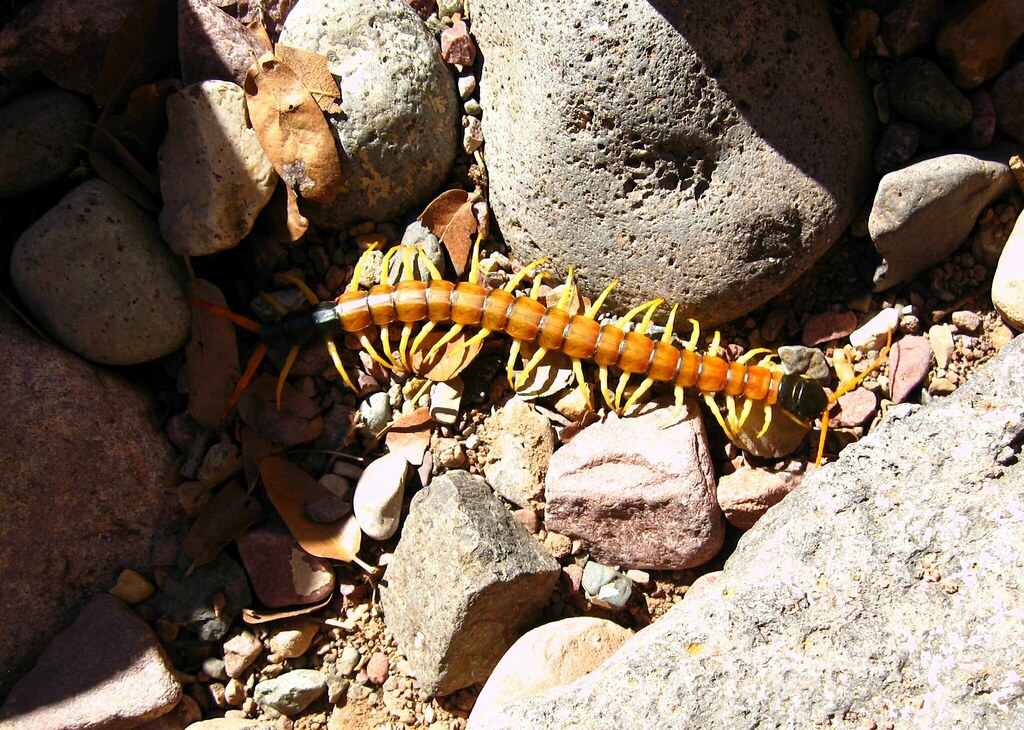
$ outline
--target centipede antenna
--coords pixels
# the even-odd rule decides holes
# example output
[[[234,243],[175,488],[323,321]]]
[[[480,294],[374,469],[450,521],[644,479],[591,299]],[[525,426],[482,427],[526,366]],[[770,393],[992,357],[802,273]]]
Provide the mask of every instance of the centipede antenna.
[[[332,339],[326,338],[325,344],[330,355],[335,368],[346,384],[353,391],[357,390],[350,378],[341,361],[339,353],[336,345]]]
[[[222,318],[229,320],[237,326],[253,333],[259,334],[262,328],[261,324],[252,319],[236,313],[228,309],[202,300],[192,299],[190,303]]]
[[[245,368],[228,400],[227,406],[221,417],[224,420],[230,412],[231,408],[236,404],[241,394],[252,380],[258,367],[268,352],[268,346],[264,343],[259,343],[254,349],[248,360]]]
[[[508,281],[502,288],[505,292],[512,293],[516,289],[527,275],[539,266],[547,262],[549,258],[545,257],[533,261],[523,268]]]
[[[375,241],[361,254],[353,270],[352,279],[345,291],[359,291],[362,272],[370,255],[373,251],[377,250],[379,246],[379,242]]]
[[[280,411],[282,406],[282,395],[287,376],[292,368],[297,358],[300,348],[296,345],[291,347],[278,377],[275,392],[275,399],[277,410]]]
[[[306,299],[309,304],[314,306],[320,303],[319,299],[316,295],[306,284],[306,283],[294,275],[285,273],[278,276],[279,278],[296,286]]]
[[[269,293],[261,291],[259,294],[260,298],[267,302],[279,317],[285,317],[290,313],[287,307],[280,302],[276,297]]]

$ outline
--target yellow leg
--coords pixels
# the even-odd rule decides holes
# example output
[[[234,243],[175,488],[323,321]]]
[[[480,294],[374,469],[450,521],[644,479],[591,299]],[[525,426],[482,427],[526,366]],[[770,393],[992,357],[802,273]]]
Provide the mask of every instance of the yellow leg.
[[[374,241],[363,253],[358,260],[353,270],[352,279],[345,291],[355,291],[359,290],[359,284],[362,272],[371,253],[379,247],[378,243]]]
[[[508,382],[511,387],[515,388],[514,366],[521,350],[521,342],[518,340],[514,340],[510,348],[510,351],[506,369]]]
[[[410,323],[404,323],[402,328],[399,345],[399,357],[402,364],[402,369],[406,372],[411,372],[411,366],[409,358],[408,346],[410,337],[412,332],[412,327]]]
[[[474,283],[479,283],[479,264],[480,260],[479,253],[480,245],[482,237],[482,233],[478,233],[474,243],[469,274],[467,280],[468,281]]]
[[[536,367],[547,353],[548,349],[539,347],[529,361],[525,364],[523,369],[515,379],[514,389],[518,391],[525,383],[529,375]]]
[[[614,280],[606,287],[595,301],[586,310],[584,316],[588,318],[595,318],[601,307],[606,299],[617,284],[618,280]]]
[[[418,249],[417,253],[418,255],[418,260],[424,264],[428,271],[432,280],[439,280],[443,278],[437,268],[422,249]]]
[[[578,388],[585,400],[585,403],[588,409],[594,410],[594,407],[589,386],[586,382],[583,375],[581,361],[579,358],[572,358],[572,366],[574,375],[576,379]]]
[[[359,340],[360,344],[367,352],[367,353],[372,359],[388,369],[393,369],[393,365],[379,355],[373,345],[369,338],[366,334],[359,334]]]
[[[529,264],[522,269],[508,282],[502,287],[506,292],[511,293],[515,290],[527,275],[537,267],[547,262],[549,260],[545,257],[534,261]]]
[[[720,345],[721,337],[721,333],[716,330],[713,336],[712,341],[708,349],[708,353],[715,356],[721,356],[721,349]]]
[[[413,341],[410,351],[410,355],[420,349],[423,341],[428,334],[433,330],[435,323],[427,321],[417,334]]]
[[[615,406],[612,394],[608,387],[608,370],[606,366],[599,366],[599,380],[601,391],[607,406],[610,410],[615,410]]]
[[[283,388],[288,374],[292,368],[300,350],[299,346],[292,346],[290,349],[278,378],[275,393],[276,407],[280,412],[282,405],[282,398]]]
[[[758,354],[773,354],[772,351],[767,348],[754,348],[740,356],[737,360],[738,363],[745,364]],[[764,364],[764,360],[762,360],[760,364]],[[770,357],[765,359],[770,361]]]
[[[737,424],[737,429],[742,428],[752,411],[753,401],[748,398],[744,398],[744,401],[739,416]]]
[[[621,399],[627,385],[630,377],[629,373],[624,372],[620,374],[614,395],[615,405],[615,411],[619,416],[623,415],[624,410],[621,406]]]
[[[336,346],[333,340],[328,338],[325,343],[335,368],[346,384],[352,390],[357,391],[342,363]]]
[[[665,299],[655,299],[640,305],[629,311],[627,314],[620,318],[616,324],[620,329],[624,329],[637,315],[646,310],[650,310],[644,320],[649,324],[651,315],[653,317],[653,312]]]
[[[380,338],[382,346],[384,358],[389,361],[391,369],[396,369],[399,367],[392,354],[392,350],[390,342],[390,334],[388,326],[382,326],[380,329]]]
[[[432,359],[438,351],[459,334],[462,330],[464,326],[456,324],[449,329],[434,345],[427,354],[425,359],[428,360]]]
[[[732,440],[735,434],[731,428],[726,422],[716,401],[713,394],[705,392],[704,397],[706,403],[718,422],[724,433]]]
[[[689,340],[684,345],[689,351],[696,351],[698,341],[700,332],[700,326],[697,320],[691,318],[688,320],[691,324],[693,329]]]
[[[316,306],[320,301],[319,299],[315,294],[301,279],[290,274],[282,274],[277,278],[290,283],[297,287],[309,304]]]
[[[493,330],[485,329],[481,329],[468,340],[457,347],[453,352],[456,353],[475,345],[478,343],[483,341],[488,336],[493,333]]]
[[[636,403],[652,386],[654,382],[651,378],[645,378],[626,402],[623,408],[623,413],[628,413],[629,411]]]
[[[267,302],[274,310],[277,315],[281,317],[287,316],[289,314],[289,310],[276,298],[272,295],[266,292],[261,291],[259,294],[260,298]]]

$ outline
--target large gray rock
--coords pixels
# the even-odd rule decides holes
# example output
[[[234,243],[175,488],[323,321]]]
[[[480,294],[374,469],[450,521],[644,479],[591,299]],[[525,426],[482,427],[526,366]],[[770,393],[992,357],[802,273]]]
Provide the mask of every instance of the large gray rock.
[[[846,450],[838,462],[807,475],[802,485],[747,533],[717,579],[691,591],[679,606],[631,640],[599,670],[569,686],[508,705],[481,725],[490,729],[548,727],[643,727],[679,728],[794,727],[1003,728],[1024,726],[1024,692],[1019,673],[1024,644],[1024,624],[1020,619],[1020,587],[1024,574],[1019,545],[1024,544],[1024,467],[1019,454],[1024,434],[1024,380],[1019,375],[1024,354],[1024,338],[1017,338],[955,394],[924,407],[898,406],[871,435]]]
[[[535,617],[550,595],[560,572],[558,564],[509,513],[482,479],[456,470],[439,477],[414,497],[400,539],[381,588],[381,603],[387,624],[423,690],[441,696],[486,679],[501,657]]]
[[[364,219],[383,220],[425,203],[444,182],[455,155],[458,138],[455,84],[440,55],[439,46],[420,19],[406,3],[395,0],[298,0],[286,20],[279,42],[323,54],[340,88],[342,113],[326,115],[340,150],[342,190],[332,204],[303,203],[303,211],[320,225],[339,228]]]
[[[0,399],[5,413],[0,422],[0,494],[4,495],[4,509],[0,511],[0,572],[4,582],[0,595],[0,697],[14,674],[24,668],[57,630],[68,624],[91,595],[111,588],[123,567],[148,572],[154,543],[174,531],[183,517],[174,486],[163,482],[175,454],[151,416],[152,402],[127,383],[40,339],[0,306]]]
[[[473,4],[474,32],[485,60],[481,84],[491,201],[502,235],[522,261],[549,255],[558,271],[577,264],[584,290],[593,295],[615,278],[622,280],[612,305],[620,307],[659,297],[683,304],[683,313],[713,324],[744,314],[781,291],[821,256],[853,217],[868,189],[873,122],[866,92],[848,56],[840,48],[822,3],[792,0],[767,6],[731,0],[723,3],[586,1],[517,3],[481,0]]]

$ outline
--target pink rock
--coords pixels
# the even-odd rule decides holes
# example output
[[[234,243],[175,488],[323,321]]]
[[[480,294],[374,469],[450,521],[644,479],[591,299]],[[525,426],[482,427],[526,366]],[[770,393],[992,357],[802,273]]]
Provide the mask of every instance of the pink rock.
[[[238,679],[243,676],[246,670],[261,653],[263,648],[261,643],[251,631],[241,631],[223,644],[225,669],[227,676]]]
[[[931,349],[928,338],[921,336],[905,336],[893,345],[889,355],[889,375],[890,397],[894,403],[901,403],[907,400],[913,391],[922,383],[928,372],[931,364]]]
[[[717,491],[718,501],[728,521],[735,526],[744,530],[750,529],[768,509],[778,503],[798,485],[801,477],[787,472],[775,472],[754,468],[743,468],[733,473],[725,475],[720,478]]]
[[[852,312],[836,312],[828,311],[810,317],[805,324],[802,337],[803,345],[810,347],[825,342],[846,337],[857,328],[857,315]]]
[[[245,28],[243,24],[208,0],[185,0],[178,3],[178,47],[182,70],[182,84],[187,85],[210,79],[230,81],[243,87],[248,68],[264,53],[271,49],[261,44],[256,36]]]
[[[593,558],[604,563],[647,569],[671,570],[692,567],[706,562],[718,552],[724,539],[724,522],[714,495],[715,484],[703,425],[695,401],[687,401],[689,417],[673,426],[662,428],[673,420],[671,407],[655,407],[642,415],[620,418],[611,413],[605,420],[587,427],[553,455],[546,478],[546,528],[582,540]]]
[[[88,603],[71,626],[58,634],[43,652],[33,669],[15,685],[0,712],[0,726],[15,728],[75,728],[98,727],[128,730],[171,711],[179,701],[182,691],[169,660],[149,626],[120,600],[108,594],[99,594]]]
[[[476,49],[465,22],[455,14],[451,27],[446,28],[441,35],[441,50],[442,56],[447,63],[458,64],[464,66],[472,66],[476,56]]]
[[[436,9],[436,0],[405,0],[407,2],[422,20],[426,21],[434,12]]]
[[[511,702],[556,687],[567,684],[589,673],[599,666],[632,636],[631,631],[609,620],[593,617],[574,617],[543,625],[525,634],[513,644],[498,663],[478,696],[467,725],[467,730],[482,729],[490,726],[486,715]]]
[[[26,5],[10,24],[0,31],[0,76],[16,80],[37,70],[63,89],[89,94],[104,61],[106,49],[114,33],[131,13],[143,4],[137,0],[44,0]]]
[[[244,532],[236,541],[239,552],[255,593],[264,606],[274,608],[315,603],[329,596],[335,585],[334,573],[329,563],[304,551],[281,522],[275,520]]]
[[[830,424],[839,427],[852,427],[861,425],[874,415],[878,407],[878,399],[876,394],[864,388],[858,388],[838,398],[839,411],[830,417]]]
[[[388,678],[390,668],[390,664],[386,655],[380,652],[376,652],[370,656],[365,668],[367,678],[373,683],[377,685],[383,684]]]

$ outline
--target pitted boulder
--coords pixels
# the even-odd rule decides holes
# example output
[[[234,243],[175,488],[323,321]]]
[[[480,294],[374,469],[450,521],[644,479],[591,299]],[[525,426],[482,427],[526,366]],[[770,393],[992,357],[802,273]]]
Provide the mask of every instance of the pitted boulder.
[[[399,542],[381,588],[381,602],[387,623],[420,686],[430,694],[444,695],[485,680],[504,653],[524,631],[547,600],[561,571],[558,564],[503,506],[483,480],[457,470],[439,477],[414,497]]]
[[[825,252],[855,214],[868,190],[874,126],[867,93],[849,58],[842,52],[822,4],[788,1],[767,6],[734,1],[711,4],[577,0],[557,5],[481,0],[473,5],[474,33],[485,61],[481,84],[491,201],[501,233],[522,261],[549,255],[559,272],[577,264],[585,291],[595,294],[615,278],[622,282],[612,305],[621,308],[659,297],[682,304],[684,313],[712,324],[738,317],[783,290]]]

